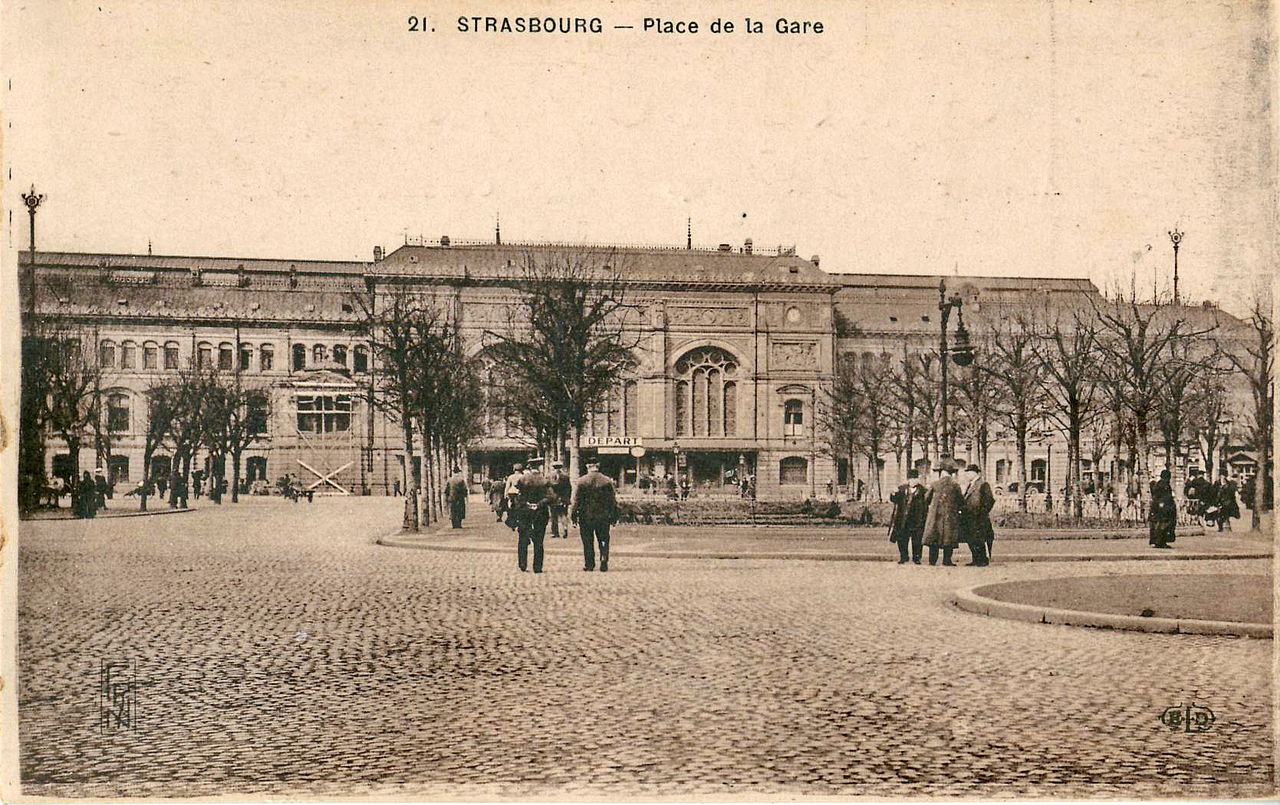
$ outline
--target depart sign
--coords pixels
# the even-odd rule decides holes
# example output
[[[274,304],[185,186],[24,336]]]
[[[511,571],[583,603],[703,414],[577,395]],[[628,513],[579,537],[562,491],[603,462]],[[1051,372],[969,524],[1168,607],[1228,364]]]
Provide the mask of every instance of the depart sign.
[[[624,448],[623,452],[627,452],[625,448],[637,447],[643,445],[643,440],[639,437],[616,437],[594,436],[586,436],[582,438],[581,445],[584,448],[602,448],[617,447]]]

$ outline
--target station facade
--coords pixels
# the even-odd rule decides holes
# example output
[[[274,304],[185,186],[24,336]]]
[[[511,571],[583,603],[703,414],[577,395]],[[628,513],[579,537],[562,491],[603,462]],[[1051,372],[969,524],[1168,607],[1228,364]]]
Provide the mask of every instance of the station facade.
[[[583,443],[625,490],[635,488],[639,479],[670,474],[688,478],[696,495],[733,495],[743,474],[753,476],[760,499],[814,498],[853,487],[868,469],[828,454],[816,411],[840,355],[875,361],[937,344],[938,276],[827,273],[817,259],[723,245],[713,249],[561,246],[553,244],[452,243],[445,237],[436,243],[408,244],[366,262],[43,252],[21,254],[25,309],[91,339],[102,368],[103,398],[112,438],[110,472],[120,484],[141,479],[147,389],[191,364],[217,366],[269,394],[271,415],[266,434],[246,452],[245,479],[271,483],[287,473],[324,494],[387,494],[398,488],[406,459],[397,426],[371,404],[378,367],[360,333],[360,296],[399,284],[453,300],[470,348],[482,353],[493,331],[509,324],[516,298],[512,285],[525,261],[576,250],[612,264],[633,308],[638,364],[583,432]],[[972,315],[1038,300],[1076,299],[1098,291],[1085,279],[947,278],[968,297]],[[533,455],[534,447],[497,414],[488,415],[484,436],[469,447],[467,472],[473,483],[505,474],[513,462]],[[1065,472],[1065,450],[1048,439],[1035,447],[1033,475]],[[48,473],[60,475],[68,464],[65,445],[51,434],[47,451]],[[887,487],[905,474],[890,458],[881,482]],[[995,478],[1004,454],[993,448],[987,473]],[[152,462],[152,474],[167,469],[163,449]],[[85,447],[79,466],[92,467],[95,454]]]

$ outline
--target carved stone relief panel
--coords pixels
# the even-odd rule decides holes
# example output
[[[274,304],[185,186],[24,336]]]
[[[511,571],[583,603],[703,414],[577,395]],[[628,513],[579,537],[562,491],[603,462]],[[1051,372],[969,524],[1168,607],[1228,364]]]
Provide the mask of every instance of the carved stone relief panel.
[[[786,370],[790,369],[811,370],[818,368],[818,344],[814,342],[772,342],[770,353],[770,369],[775,370]]]
[[[718,327],[750,327],[749,310],[745,307],[672,306],[666,308],[667,320],[670,325],[677,326]]]

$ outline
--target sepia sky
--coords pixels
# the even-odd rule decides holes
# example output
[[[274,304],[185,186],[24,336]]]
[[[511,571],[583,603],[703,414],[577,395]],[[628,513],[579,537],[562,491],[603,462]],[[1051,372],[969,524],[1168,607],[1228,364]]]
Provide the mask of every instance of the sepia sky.
[[[1180,257],[1185,295],[1200,299],[1243,288],[1275,265],[1274,163],[1270,154],[1270,22],[1265,4],[1155,1],[1081,2],[665,3],[521,3],[285,2],[201,3],[29,1],[4,8],[6,234],[25,245],[28,228],[17,192],[34,182],[48,197],[37,224],[42,249],[145,252],[150,238],[156,253],[368,259],[376,243],[393,249],[408,235],[490,238],[500,211],[504,239],[683,244],[686,216],[693,219],[695,242],[794,246],[832,271],[1092,277],[1100,286],[1168,287],[1172,255],[1167,230],[1178,224],[1187,233]],[[457,15],[600,15],[606,31],[599,35],[458,33]],[[643,15],[700,21],[699,35],[660,35],[640,30]],[[781,36],[772,31],[776,17],[823,20],[820,36]],[[407,32],[410,13],[427,15],[436,32]],[[704,33],[717,15],[736,22],[734,34]],[[742,33],[747,16],[764,21],[765,34]]]

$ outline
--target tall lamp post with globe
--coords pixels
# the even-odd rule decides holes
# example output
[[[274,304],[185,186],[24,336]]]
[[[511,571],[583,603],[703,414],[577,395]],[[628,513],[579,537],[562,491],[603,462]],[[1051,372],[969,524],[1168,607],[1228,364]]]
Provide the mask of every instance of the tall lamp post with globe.
[[[954,439],[950,428],[949,405],[949,358],[962,368],[973,363],[975,353],[963,321],[963,299],[958,293],[948,296],[945,278],[939,281],[939,300],[938,307],[941,313],[939,351],[941,367],[941,443],[943,452],[954,457]],[[954,347],[948,344],[948,325],[952,310],[956,310],[957,322]]]
[[[36,309],[35,256],[36,243],[35,234],[35,222],[36,212],[46,196],[36,193],[34,185],[32,185],[29,193],[22,193],[21,196],[27,208],[29,215],[29,249],[27,273],[28,277],[28,307],[27,312],[29,316],[34,316]]]

